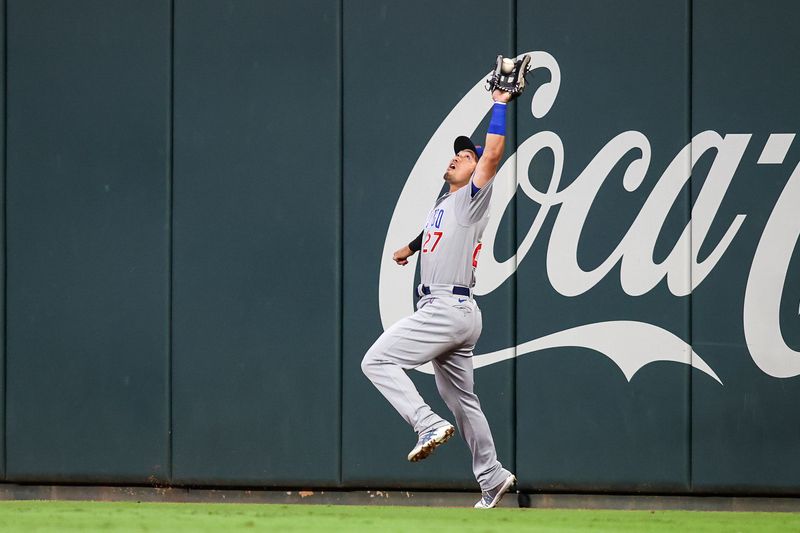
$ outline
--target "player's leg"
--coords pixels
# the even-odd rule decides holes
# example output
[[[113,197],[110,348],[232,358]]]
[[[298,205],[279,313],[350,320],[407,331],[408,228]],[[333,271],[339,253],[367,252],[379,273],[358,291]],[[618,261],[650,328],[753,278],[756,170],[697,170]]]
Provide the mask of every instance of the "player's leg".
[[[473,389],[473,370],[471,352],[465,353],[461,352],[439,357],[434,363],[437,386],[443,398],[454,413],[458,427],[468,444],[472,453],[474,474],[481,488],[482,494],[474,508],[489,509],[495,507],[504,495],[516,482],[515,476],[503,467],[498,460],[490,428]]]
[[[499,462],[489,424],[481,408],[479,400],[474,390],[472,355],[471,350],[459,350],[453,353],[440,356],[433,363],[437,387],[442,398],[453,413],[458,428],[472,452],[473,471],[482,491],[490,491],[503,484],[512,474]]]
[[[453,349],[453,336],[442,334],[448,326],[447,317],[438,311],[433,303],[423,303],[419,310],[412,315],[397,322],[383,333],[375,342],[363,358],[361,366],[364,373],[381,393],[419,435],[450,424],[434,412],[421,396],[406,371],[430,361],[449,350]]]

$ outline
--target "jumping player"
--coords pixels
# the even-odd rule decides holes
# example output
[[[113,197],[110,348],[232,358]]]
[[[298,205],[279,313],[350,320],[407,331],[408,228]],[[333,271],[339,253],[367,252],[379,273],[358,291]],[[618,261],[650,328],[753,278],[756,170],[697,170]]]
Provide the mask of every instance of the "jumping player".
[[[408,264],[408,258],[421,248],[421,283],[416,290],[419,298],[416,312],[387,329],[368,350],[361,364],[363,372],[418,434],[417,444],[408,455],[408,460],[414,462],[424,459],[454,434],[455,428],[427,405],[405,371],[432,361],[438,391],[455,418],[455,423],[471,450],[473,471],[483,495],[474,508],[493,508],[516,481],[515,476],[503,467],[498,460],[490,428],[473,388],[473,350],[482,330],[481,312],[472,294],[479,242],[487,223],[493,180],[504,151],[506,115],[506,105],[514,95],[496,88],[491,94],[494,101],[491,120],[483,149],[476,147],[468,137],[458,137],[454,144],[454,153],[443,176],[450,189],[436,201],[427,218],[422,234],[408,245],[395,252],[393,258],[399,265]]]

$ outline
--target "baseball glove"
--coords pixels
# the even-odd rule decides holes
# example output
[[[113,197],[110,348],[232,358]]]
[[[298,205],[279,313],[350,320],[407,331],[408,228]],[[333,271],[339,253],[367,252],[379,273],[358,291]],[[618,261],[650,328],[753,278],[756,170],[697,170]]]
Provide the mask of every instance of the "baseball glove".
[[[526,54],[522,58],[515,61],[506,58],[506,66],[513,61],[513,69],[509,70],[507,66],[504,72],[504,59],[502,55],[497,56],[495,68],[492,74],[486,81],[486,88],[490,93],[496,89],[502,90],[511,94],[513,99],[522,93],[526,85],[526,76],[530,70],[530,56]]]

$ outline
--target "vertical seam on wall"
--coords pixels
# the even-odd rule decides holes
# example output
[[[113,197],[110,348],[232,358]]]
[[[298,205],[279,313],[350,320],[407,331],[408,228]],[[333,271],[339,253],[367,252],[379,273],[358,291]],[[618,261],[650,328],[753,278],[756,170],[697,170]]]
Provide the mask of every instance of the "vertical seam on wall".
[[[693,283],[693,249],[691,209],[693,190],[692,163],[692,132],[693,56],[693,0],[687,0],[687,68],[688,72],[687,79],[687,137],[689,148],[689,180],[687,214],[688,223],[690,227],[689,236],[689,283],[690,289],[688,303],[688,340],[690,348],[690,364],[688,368],[689,377],[688,386],[688,489],[693,493],[693,374],[693,295],[692,287]]]
[[[339,365],[338,398],[338,474],[337,482],[340,487],[343,483],[343,380],[344,366],[343,343],[343,300],[344,290],[343,286],[344,270],[343,260],[344,254],[343,234],[344,230],[344,126],[343,122],[344,114],[343,106],[344,76],[343,66],[344,56],[343,42],[344,8],[344,0],[339,0],[338,5],[337,37],[338,41],[338,62],[337,66],[338,82],[339,134],[338,145],[339,159],[338,163],[339,181],[338,201],[339,211],[337,231],[338,252],[338,281],[338,351]]]
[[[512,345],[514,349],[512,372],[511,422],[512,468],[517,472],[517,384],[518,372],[517,368],[518,360],[516,356],[518,336],[517,328],[518,316],[518,302],[517,271],[518,265],[517,248],[518,244],[517,225],[518,221],[516,200],[511,204],[513,212],[511,237],[514,256],[514,274],[511,285],[512,295],[511,293],[513,319],[511,320],[512,328]],[[511,0],[511,44],[514,57],[519,53],[517,29],[517,0]],[[513,123],[513,144],[514,154],[517,150],[519,115],[515,106],[515,115]],[[514,186],[518,185],[518,161],[515,157],[514,170]],[[516,187],[514,197],[516,199]]]
[[[2,478],[7,480],[7,407],[8,395],[7,391],[8,379],[8,367],[7,363],[8,357],[8,329],[7,324],[8,320],[7,305],[8,300],[7,293],[7,273],[8,269],[7,238],[8,231],[7,216],[7,165],[7,153],[8,131],[7,125],[8,73],[8,16],[7,1],[3,1],[3,135],[3,184],[2,206],[3,228],[3,348],[3,437]]]
[[[174,176],[174,64],[175,16],[175,0],[170,1],[170,44],[169,67],[169,98],[168,131],[169,136],[168,151],[168,175],[167,179],[168,213],[168,246],[167,337],[167,365],[168,437],[167,460],[167,478],[170,483],[173,478],[173,376],[172,368],[173,364],[172,358],[173,352],[173,256],[173,237],[174,229],[173,222],[174,202],[173,198]]]

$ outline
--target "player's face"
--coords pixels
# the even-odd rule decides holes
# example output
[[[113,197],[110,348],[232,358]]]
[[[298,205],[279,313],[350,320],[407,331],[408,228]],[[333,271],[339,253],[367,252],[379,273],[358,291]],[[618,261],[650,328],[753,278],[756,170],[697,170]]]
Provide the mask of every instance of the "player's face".
[[[443,178],[452,186],[459,187],[467,184],[477,165],[477,157],[475,153],[470,150],[462,150],[456,154],[449,162]]]

